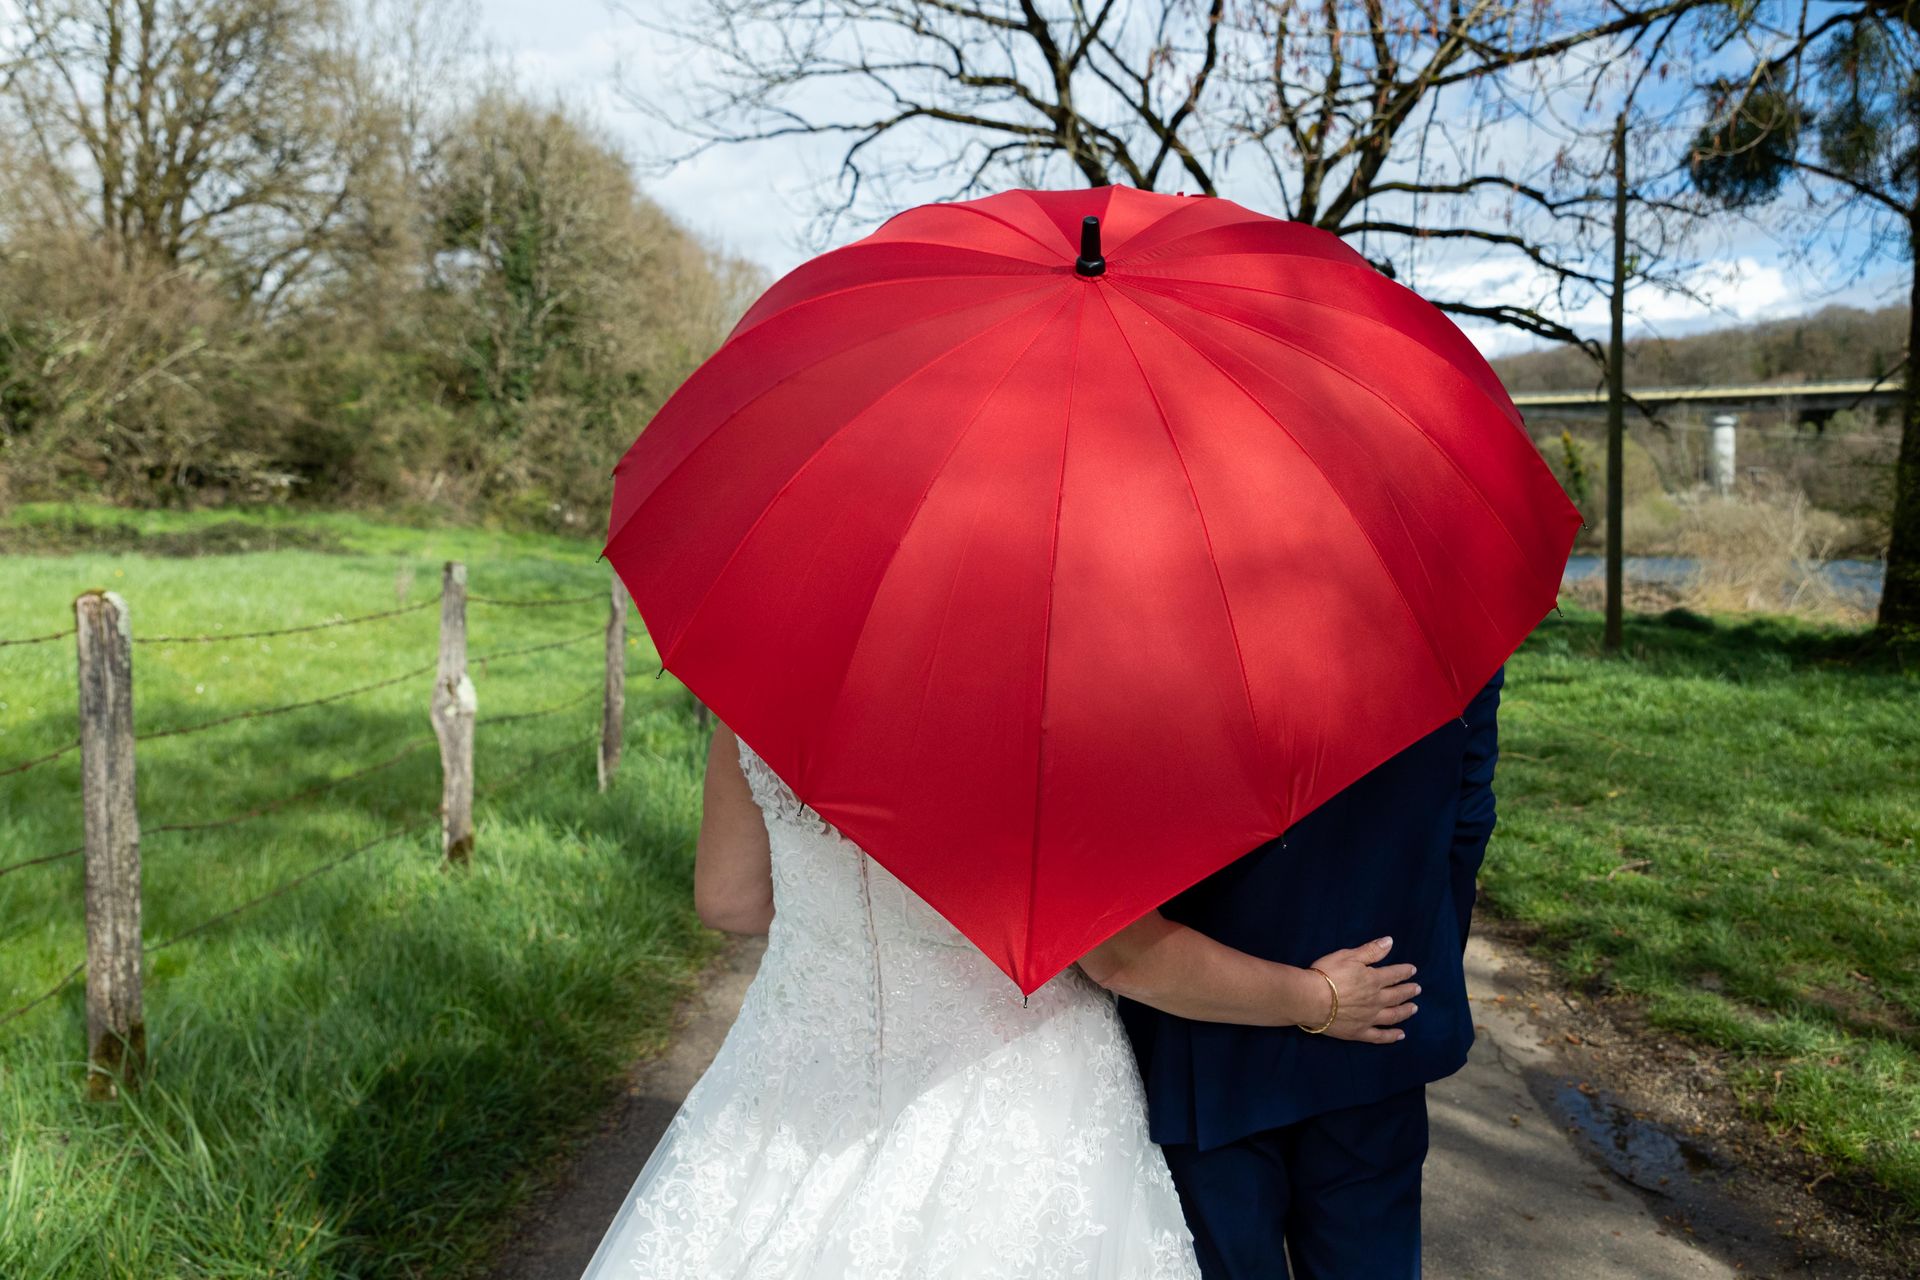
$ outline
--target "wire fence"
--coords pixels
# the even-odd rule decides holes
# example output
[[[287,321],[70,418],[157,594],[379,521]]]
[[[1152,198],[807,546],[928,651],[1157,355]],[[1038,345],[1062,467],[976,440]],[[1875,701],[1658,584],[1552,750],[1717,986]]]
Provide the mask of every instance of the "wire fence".
[[[602,597],[596,594],[544,599],[506,599],[468,594],[468,602],[490,606],[517,609],[535,609],[556,607],[600,601]]]
[[[137,959],[202,935],[266,903],[286,896],[369,852],[441,826],[443,854],[450,864],[466,860],[472,848],[471,805],[555,759],[596,747],[599,784],[604,791],[618,767],[623,727],[628,597],[616,577],[607,592],[561,597],[516,598],[467,594],[465,565],[448,563],[440,593],[419,603],[295,626],[240,632],[134,636],[123,600],[109,592],[86,592],[75,601],[76,625],[63,631],[0,641],[0,646],[42,644],[77,639],[80,735],[55,749],[0,768],[4,778],[80,753],[84,842],[0,864],[0,877],[84,857],[88,870],[84,906],[89,952],[46,990],[0,1015],[0,1027],[25,1016],[83,978],[87,985],[89,1081],[95,1096],[111,1096],[120,1085],[137,1083],[145,1047]],[[414,680],[433,672],[432,733],[415,736],[379,760],[234,812],[210,818],[140,824],[133,784],[138,745],[331,705]],[[154,941],[140,935],[140,837],[223,830],[266,818],[392,769],[436,742],[440,746],[442,795],[438,809],[390,828],[206,919]],[[397,619],[435,606],[441,610],[438,657],[389,676],[312,697],[141,733],[132,730],[131,682],[135,647],[252,641]],[[479,715],[469,672],[503,660],[573,647],[598,636],[605,639],[605,663],[600,681],[557,703],[504,714]],[[474,729],[535,722],[597,700],[603,704],[599,727],[531,758],[476,791],[473,776]],[[473,655],[466,653],[466,606],[539,611],[591,603],[609,608],[605,623],[564,637]]]
[[[205,633],[196,635],[135,637],[133,643],[149,645],[173,645],[219,643],[268,638],[319,631],[397,617],[427,609],[439,603],[441,597],[436,596],[416,604],[350,617],[339,618],[298,626],[239,633]]]
[[[37,636],[13,638],[0,638],[0,647],[34,645],[48,643],[64,639],[75,634],[73,627],[64,630]]]

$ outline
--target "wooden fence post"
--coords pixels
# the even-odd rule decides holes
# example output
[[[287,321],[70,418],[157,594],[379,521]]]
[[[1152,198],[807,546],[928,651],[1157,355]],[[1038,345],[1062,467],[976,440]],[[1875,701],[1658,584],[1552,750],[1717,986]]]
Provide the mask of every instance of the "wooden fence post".
[[[75,599],[85,861],[86,979],[89,1097],[101,1100],[115,1097],[119,1081],[135,1088],[145,1065],[145,1036],[141,994],[141,892],[132,697],[132,656],[129,618],[125,602],[115,593],[94,589]]]
[[[605,642],[605,687],[602,730],[598,760],[598,784],[602,793],[607,789],[620,761],[622,743],[626,656],[626,624],[629,596],[618,573],[611,575],[611,607]]]
[[[438,667],[430,714],[439,742],[443,773],[442,825],[444,854],[449,863],[466,863],[473,848],[472,803],[474,792],[473,754],[477,696],[466,668],[466,565],[450,561],[444,565]]]

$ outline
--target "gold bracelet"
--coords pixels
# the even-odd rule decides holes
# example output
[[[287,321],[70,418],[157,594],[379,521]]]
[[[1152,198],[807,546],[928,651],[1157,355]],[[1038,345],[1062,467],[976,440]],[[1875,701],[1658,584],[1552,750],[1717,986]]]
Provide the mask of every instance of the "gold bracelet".
[[[1327,1020],[1318,1027],[1308,1027],[1303,1024],[1294,1024],[1300,1029],[1310,1034],[1320,1034],[1329,1029],[1339,1014],[1339,995],[1337,986],[1329,975],[1317,967],[1310,967],[1310,971],[1319,974],[1328,984],[1331,995],[1331,1008]]]

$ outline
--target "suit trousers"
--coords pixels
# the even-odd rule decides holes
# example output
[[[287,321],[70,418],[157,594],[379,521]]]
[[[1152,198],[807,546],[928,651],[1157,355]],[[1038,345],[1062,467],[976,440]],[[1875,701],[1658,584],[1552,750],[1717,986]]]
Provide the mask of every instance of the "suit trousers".
[[[1203,1280],[1331,1280],[1415,1280],[1420,1274],[1421,1170],[1428,1148],[1428,1118],[1424,1085],[1373,1102],[1323,1113],[1204,1151],[1189,1142],[1162,1146],[1195,1240]]]

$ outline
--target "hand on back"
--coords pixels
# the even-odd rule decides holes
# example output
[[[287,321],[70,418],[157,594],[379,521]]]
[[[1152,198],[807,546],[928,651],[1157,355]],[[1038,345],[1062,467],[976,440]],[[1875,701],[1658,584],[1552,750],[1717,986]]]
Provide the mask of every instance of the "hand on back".
[[[1338,1014],[1323,1034],[1339,1039],[1385,1044],[1403,1039],[1406,1033],[1397,1026],[1418,1011],[1412,1000],[1421,990],[1412,980],[1417,968],[1411,964],[1383,965],[1393,943],[1389,936],[1352,948],[1330,952],[1310,966],[1323,972],[1338,989]]]

